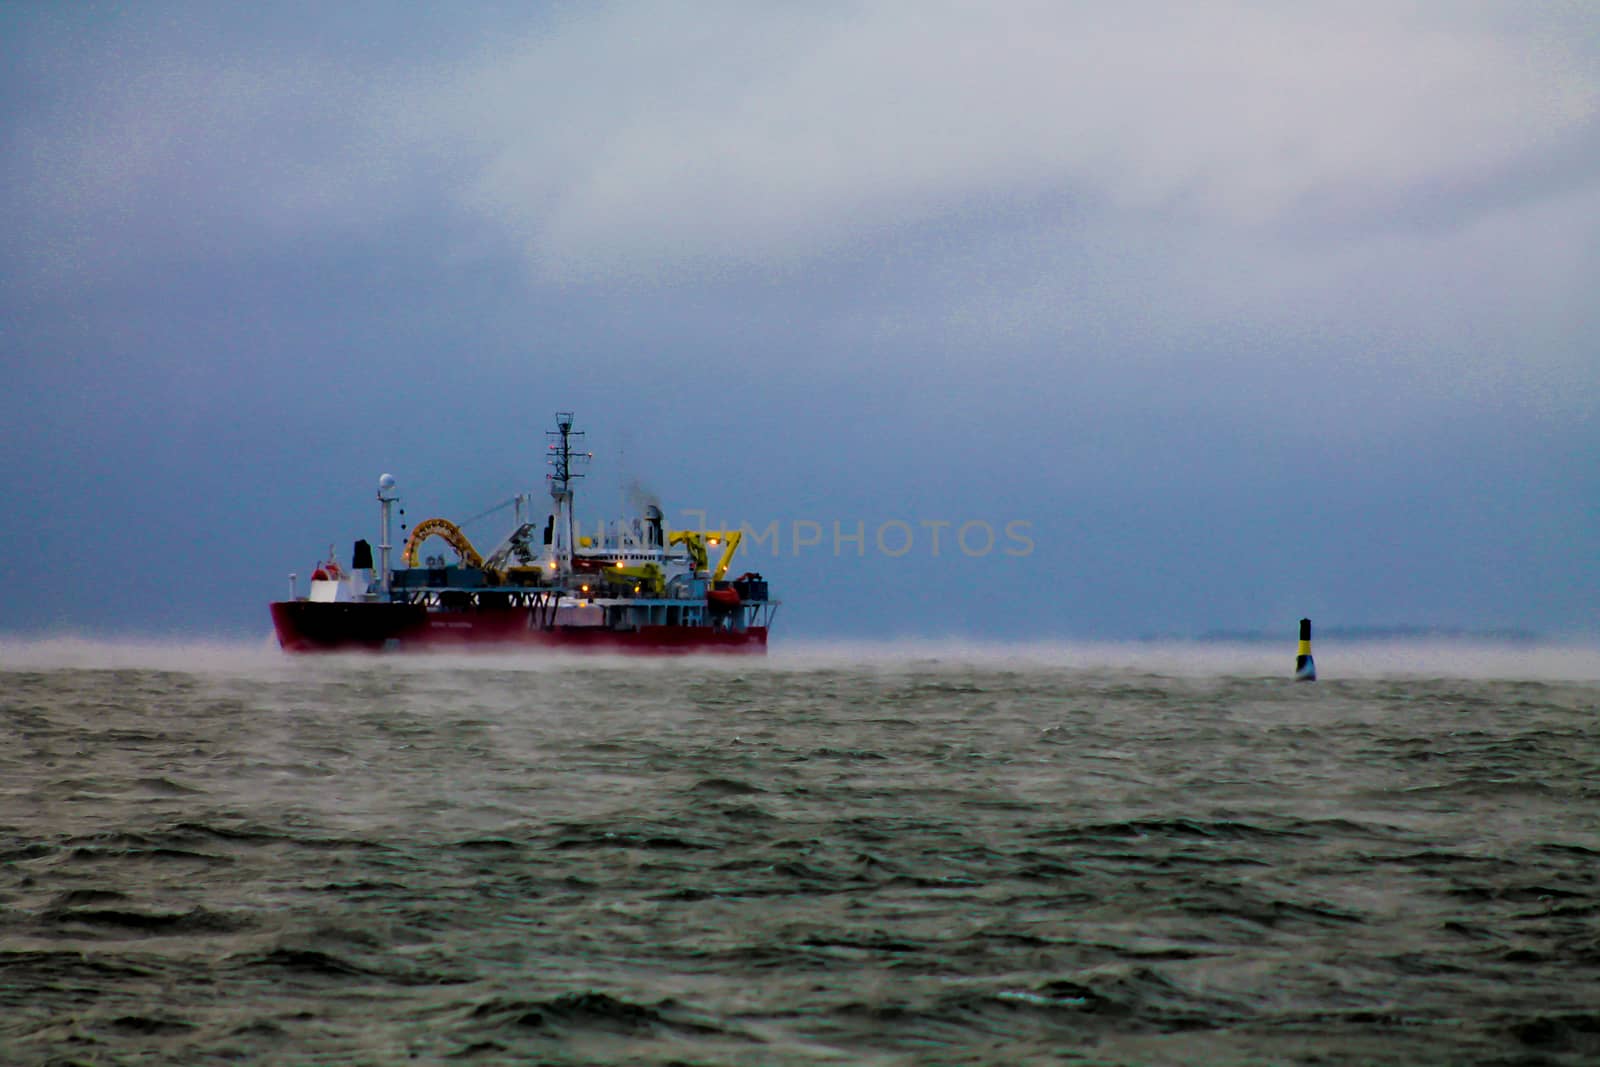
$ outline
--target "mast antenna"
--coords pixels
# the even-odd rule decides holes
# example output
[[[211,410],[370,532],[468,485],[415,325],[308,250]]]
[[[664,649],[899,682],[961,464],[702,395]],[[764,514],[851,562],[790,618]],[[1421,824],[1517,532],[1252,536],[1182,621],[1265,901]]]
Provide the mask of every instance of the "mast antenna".
[[[576,533],[574,526],[572,480],[585,476],[572,470],[573,463],[586,464],[592,457],[591,452],[574,452],[574,439],[584,438],[583,431],[573,431],[573,414],[569,412],[556,412],[556,431],[547,431],[549,456],[547,461],[551,469],[547,479],[556,510],[554,555],[564,571],[570,573],[572,566],[572,554],[576,546]]]
[[[592,456],[586,452],[573,452],[574,440],[584,438],[585,432],[573,430],[573,414],[569,412],[556,412],[557,431],[546,431],[546,436],[550,439],[548,464],[552,468],[549,477],[551,495],[557,498],[570,497],[571,491],[570,483],[572,479],[583,477],[583,473],[573,473],[572,468],[573,463],[586,463]]]

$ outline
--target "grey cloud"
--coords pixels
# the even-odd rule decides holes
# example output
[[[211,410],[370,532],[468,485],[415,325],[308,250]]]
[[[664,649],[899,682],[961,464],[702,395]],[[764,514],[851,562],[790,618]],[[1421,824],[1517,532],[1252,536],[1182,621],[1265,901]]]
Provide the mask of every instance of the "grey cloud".
[[[478,218],[477,227],[457,226],[462,249],[489,238],[516,246],[536,281],[584,281],[708,274],[760,264],[811,261],[996,199],[1073,196],[1128,214],[1154,213],[1243,236],[1382,227],[1449,201],[1457,224],[1538,193],[1515,177],[1554,158],[1565,175],[1588,173],[1600,100],[1600,64],[1562,24],[1507,24],[1494,7],[1138,4],[1133,6],[893,4],[763,9],[661,5],[574,8],[535,27],[445,35],[430,61],[399,64],[357,54],[342,65],[278,25],[261,40],[208,34],[176,19],[164,34],[134,18],[129,41],[99,39],[44,73],[73,83],[56,101],[16,123],[12,154],[33,254],[58,277],[164,240],[181,253],[213,257],[240,240],[270,244],[383,225],[424,204]],[[1592,148],[1563,168],[1575,142]],[[374,34],[404,36],[403,20]]]
[[[1160,210],[1245,228],[1278,226],[1331,202],[1347,217],[1382,211],[1397,189],[1422,191],[1509,168],[1586,128],[1600,110],[1600,66],[1535,33],[1499,33],[1450,7],[1425,9],[1144,5],[1122,11],[1057,5],[984,7],[874,5],[791,26],[729,10],[687,25],[676,9],[631,8],[600,14],[457,71],[457,89],[431,119],[445,135],[471,146],[484,161],[467,203],[518,228],[544,276],[557,278],[813,255],[860,237],[939,215],[976,196],[1082,189],[1124,210]]]

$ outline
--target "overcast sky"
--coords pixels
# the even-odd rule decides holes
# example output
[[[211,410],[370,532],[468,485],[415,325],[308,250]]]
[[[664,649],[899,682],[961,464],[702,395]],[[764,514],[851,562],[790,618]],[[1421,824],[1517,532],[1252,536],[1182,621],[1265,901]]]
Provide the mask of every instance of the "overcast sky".
[[[1284,627],[1305,613],[1329,626],[1397,623],[1595,635],[1600,622],[1600,8],[1588,3],[836,4],[6,4],[0,7],[0,537],[0,631],[265,635],[267,604],[333,544],[376,535],[375,479],[386,470],[401,480],[409,516],[464,519],[543,481],[544,432],[555,409],[574,409],[595,456],[579,512],[614,515],[637,482],[685,526],[689,507],[780,536],[747,557],[786,602],[778,624],[799,636],[1118,637]],[[510,518],[502,512],[467,528],[491,544]]]

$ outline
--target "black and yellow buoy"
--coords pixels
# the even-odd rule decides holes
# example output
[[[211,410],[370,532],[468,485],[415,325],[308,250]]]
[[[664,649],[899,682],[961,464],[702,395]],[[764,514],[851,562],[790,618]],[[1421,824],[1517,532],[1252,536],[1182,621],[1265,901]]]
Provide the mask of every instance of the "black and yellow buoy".
[[[1298,681],[1316,681],[1316,669],[1311,650],[1311,621],[1307,618],[1302,618],[1299,624],[1299,643],[1294,678]]]

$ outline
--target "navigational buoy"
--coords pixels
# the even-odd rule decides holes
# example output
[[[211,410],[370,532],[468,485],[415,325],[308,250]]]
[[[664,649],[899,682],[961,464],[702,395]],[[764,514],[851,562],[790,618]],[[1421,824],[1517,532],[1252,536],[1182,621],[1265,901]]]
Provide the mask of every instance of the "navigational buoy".
[[[1316,681],[1316,669],[1311,650],[1311,621],[1307,618],[1302,618],[1299,624],[1299,643],[1294,678],[1298,681]]]

